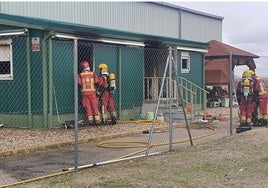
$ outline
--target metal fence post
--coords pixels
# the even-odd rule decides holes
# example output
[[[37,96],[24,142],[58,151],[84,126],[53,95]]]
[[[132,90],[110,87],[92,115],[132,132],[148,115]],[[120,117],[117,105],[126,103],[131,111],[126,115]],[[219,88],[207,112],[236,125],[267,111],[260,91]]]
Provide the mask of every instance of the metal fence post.
[[[75,152],[75,171],[78,171],[78,91],[77,78],[78,62],[77,64],[78,56],[78,43],[76,38],[74,41],[74,50],[73,48],[74,56],[74,63],[73,65],[74,69],[73,73],[74,71],[74,109],[75,107],[74,111],[75,127],[75,142],[74,146]]]
[[[48,42],[48,82],[49,80],[48,89],[49,106],[48,121],[48,127],[51,128],[52,128],[52,124],[53,110],[53,78],[53,53],[52,41],[51,37],[49,37]]]
[[[42,72],[43,80],[43,128],[47,128],[48,124],[48,74],[47,51],[47,40],[49,36],[46,32],[42,42],[42,62],[43,74]]]
[[[28,102],[28,127],[32,128],[33,124],[32,123],[32,100],[31,83],[31,58],[30,54],[31,50],[30,45],[30,38],[31,37],[27,36],[26,41],[26,52],[27,56],[26,54],[27,64],[27,86]]]
[[[169,113],[170,111],[169,116],[169,151],[173,150],[172,149],[172,122],[173,122],[172,117],[172,104],[171,104],[173,100],[172,99],[171,92],[172,94],[172,87],[171,89],[172,83],[172,49],[170,46],[168,50],[169,52],[168,60],[169,68]]]
[[[232,126],[232,114],[233,98],[233,76],[232,61],[232,53],[230,53],[229,58],[229,99],[230,115],[230,135],[234,134],[232,132],[233,127]]]

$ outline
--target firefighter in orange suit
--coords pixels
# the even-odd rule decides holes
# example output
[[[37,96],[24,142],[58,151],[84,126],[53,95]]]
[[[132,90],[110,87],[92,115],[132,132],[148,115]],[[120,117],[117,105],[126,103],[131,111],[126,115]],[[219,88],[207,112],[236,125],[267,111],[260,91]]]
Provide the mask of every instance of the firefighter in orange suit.
[[[110,124],[113,125],[117,123],[117,115],[114,102],[114,96],[113,98],[114,92],[114,91],[116,88],[115,80],[115,76],[113,73],[109,74],[108,71],[108,67],[106,64],[102,63],[98,66],[98,67],[100,71],[100,84],[101,86],[99,87],[100,97],[101,108],[102,120],[104,124],[107,124],[108,122],[108,115],[110,115],[111,120]]]
[[[80,85],[82,96],[82,104],[86,111],[87,116],[89,125],[96,125],[96,126],[100,124],[100,116],[98,108],[98,99],[96,93],[96,87],[99,83],[99,79],[95,73],[91,71],[90,70],[89,63],[86,61],[82,61],[80,64],[81,72],[78,77],[78,84]]]
[[[251,70],[247,70],[243,72],[242,79],[238,84],[236,90],[237,97],[241,116],[240,127],[251,127],[252,118],[252,114],[255,105],[258,105],[259,101],[259,95],[260,87],[258,83],[254,77],[253,78],[254,72]]]
[[[260,88],[259,97],[259,103],[257,115],[258,121],[258,125],[263,126],[267,126],[267,111],[268,95],[267,90],[264,84],[263,79],[259,77],[255,74],[254,75],[254,79],[256,79],[259,84]]]

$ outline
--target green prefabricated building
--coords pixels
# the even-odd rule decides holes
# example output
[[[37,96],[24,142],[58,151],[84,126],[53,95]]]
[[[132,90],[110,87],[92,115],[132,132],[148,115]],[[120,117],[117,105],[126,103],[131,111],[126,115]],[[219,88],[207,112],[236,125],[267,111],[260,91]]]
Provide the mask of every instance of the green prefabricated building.
[[[134,33],[118,31],[82,25],[78,25],[11,15],[0,14],[1,25],[0,34],[0,47],[4,49],[9,49],[12,55],[11,64],[7,63],[8,69],[12,71],[12,77],[0,80],[0,85],[1,93],[0,100],[1,104],[0,109],[0,123],[4,123],[5,127],[46,129],[49,128],[57,128],[61,127],[64,121],[70,121],[74,120],[74,97],[76,80],[74,80],[74,75],[80,71],[74,69],[75,65],[85,59],[91,63],[91,67],[96,73],[98,64],[105,62],[109,68],[109,73],[114,73],[116,76],[116,87],[114,97],[119,120],[138,119],[143,103],[144,68],[146,59],[146,53],[152,49],[163,50],[167,54],[168,47],[180,45],[204,49],[208,49],[208,44],[165,37],[160,37]],[[204,73],[200,69],[204,70],[204,53],[191,52],[192,62],[193,66],[190,74],[184,75],[201,87],[203,87]],[[100,40],[100,38],[110,38],[117,41],[127,40],[139,42],[144,45],[137,46],[124,44],[108,43]],[[84,119],[84,111],[81,105],[79,96],[79,118]],[[74,40],[78,41],[78,48],[75,49]],[[0,70],[6,73],[2,66]],[[78,58],[74,58],[77,52]],[[60,34],[65,36],[59,38]]]

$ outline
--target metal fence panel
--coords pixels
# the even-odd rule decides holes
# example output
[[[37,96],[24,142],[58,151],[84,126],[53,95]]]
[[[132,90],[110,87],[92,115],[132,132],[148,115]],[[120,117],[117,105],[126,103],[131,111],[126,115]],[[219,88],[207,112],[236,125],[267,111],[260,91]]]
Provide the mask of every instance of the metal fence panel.
[[[175,119],[165,120],[162,113],[167,115],[171,113],[178,114],[178,86],[173,75],[164,75],[164,69],[170,57],[168,49],[160,49],[108,44],[94,43],[90,41],[80,41],[46,38],[42,41],[41,51],[33,51],[29,47],[29,37],[14,37],[13,42],[13,80],[0,80],[1,96],[0,118],[6,128],[12,127],[31,128],[36,132],[30,134],[30,140],[36,141],[38,147],[45,149],[37,152],[11,156],[0,162],[1,170],[10,175],[6,182],[11,183],[59,172],[64,169],[70,170],[104,164],[129,158],[143,156],[169,150],[169,143],[179,138],[188,139],[186,126],[174,130],[174,138],[170,140],[172,133],[170,127],[173,121],[175,126],[179,126]],[[79,89],[77,99],[75,95],[76,91],[74,86],[77,82],[74,76],[75,72],[74,67],[78,67],[83,60],[89,61],[92,70],[99,76],[98,65],[105,62],[108,66],[108,72],[116,74],[116,89],[114,94],[116,110],[118,114],[118,122],[114,126],[107,124],[99,126],[88,126],[84,108],[81,103],[81,94]],[[146,99],[152,99],[149,94],[154,89],[162,97],[149,101],[148,105],[159,103],[160,110],[153,113],[142,114],[142,109],[146,103]],[[42,144],[38,145],[35,135],[40,135],[40,138],[46,140],[41,134],[46,134],[51,141],[44,144],[53,144],[54,149],[49,149]],[[147,84],[153,81],[145,76],[157,77],[158,86]],[[152,140],[149,153],[146,153],[150,136]],[[171,100],[175,105],[171,112],[168,106]],[[16,174],[16,178],[10,178],[14,172],[17,168],[21,169]],[[165,81],[163,90],[160,89],[162,77]],[[170,79],[172,79],[172,95],[169,89]],[[73,129],[76,125],[75,134],[73,136]],[[77,101],[78,109],[74,108]],[[48,129],[45,131],[34,128]],[[75,116],[76,109],[78,113],[78,117]],[[155,129],[151,128],[155,122]],[[156,108],[151,108],[150,112]],[[40,170],[36,169],[36,165]],[[79,144],[76,139],[79,139]]]

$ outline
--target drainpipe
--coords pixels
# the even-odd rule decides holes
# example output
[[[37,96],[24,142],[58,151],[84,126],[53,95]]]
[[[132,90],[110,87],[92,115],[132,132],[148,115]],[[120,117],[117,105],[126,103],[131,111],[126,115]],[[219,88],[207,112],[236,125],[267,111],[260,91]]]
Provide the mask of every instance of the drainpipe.
[[[48,84],[49,82],[48,86],[49,107],[48,122],[49,120],[48,127],[51,128],[52,126],[53,109],[53,83],[54,85],[53,80],[53,71],[52,73],[53,69],[52,56],[52,41],[51,37],[49,37],[48,42],[48,73],[49,78],[48,79]]]
[[[179,75],[178,68],[178,57],[177,59],[178,53],[177,46],[172,46],[173,50],[174,48],[173,53],[173,55],[174,59],[173,57],[174,62],[173,60],[174,68],[173,66],[174,70],[175,77]],[[177,92],[178,87],[173,88],[175,89],[175,90],[174,94],[175,92],[174,98],[178,99],[176,98],[178,98],[177,95],[178,90]],[[177,81],[176,77],[175,79],[175,85],[179,84],[180,83],[176,83]]]
[[[203,86],[201,87],[205,88],[205,55],[203,52],[203,69],[202,67],[203,71],[203,77],[202,75],[203,78],[203,82],[202,80]],[[203,103],[202,101],[203,107],[203,109],[206,113],[207,109],[206,102],[207,98],[206,97],[206,93],[205,92],[201,92],[203,93]]]
[[[122,52],[121,47],[118,47],[118,82],[119,86],[118,89],[119,87],[118,96],[119,94],[118,99],[118,105],[119,103],[118,109],[119,107],[118,112],[118,117],[119,121],[121,119],[122,103],[121,98],[122,100],[122,92],[121,88],[123,87],[121,87],[122,83],[121,84],[122,76]]]
[[[46,41],[48,37],[47,33],[44,33],[44,36],[42,42],[42,63],[43,75],[42,73],[43,79],[43,128],[47,127],[48,123],[48,87],[47,89],[48,85],[47,80],[48,80],[47,75],[48,72],[47,67],[47,46]]]
[[[27,69],[27,86],[28,102],[28,127],[32,128],[33,124],[32,126],[32,108],[31,103],[32,105],[31,96],[31,58],[30,54],[31,50],[30,45],[30,39],[29,34],[26,38],[26,53]]]

